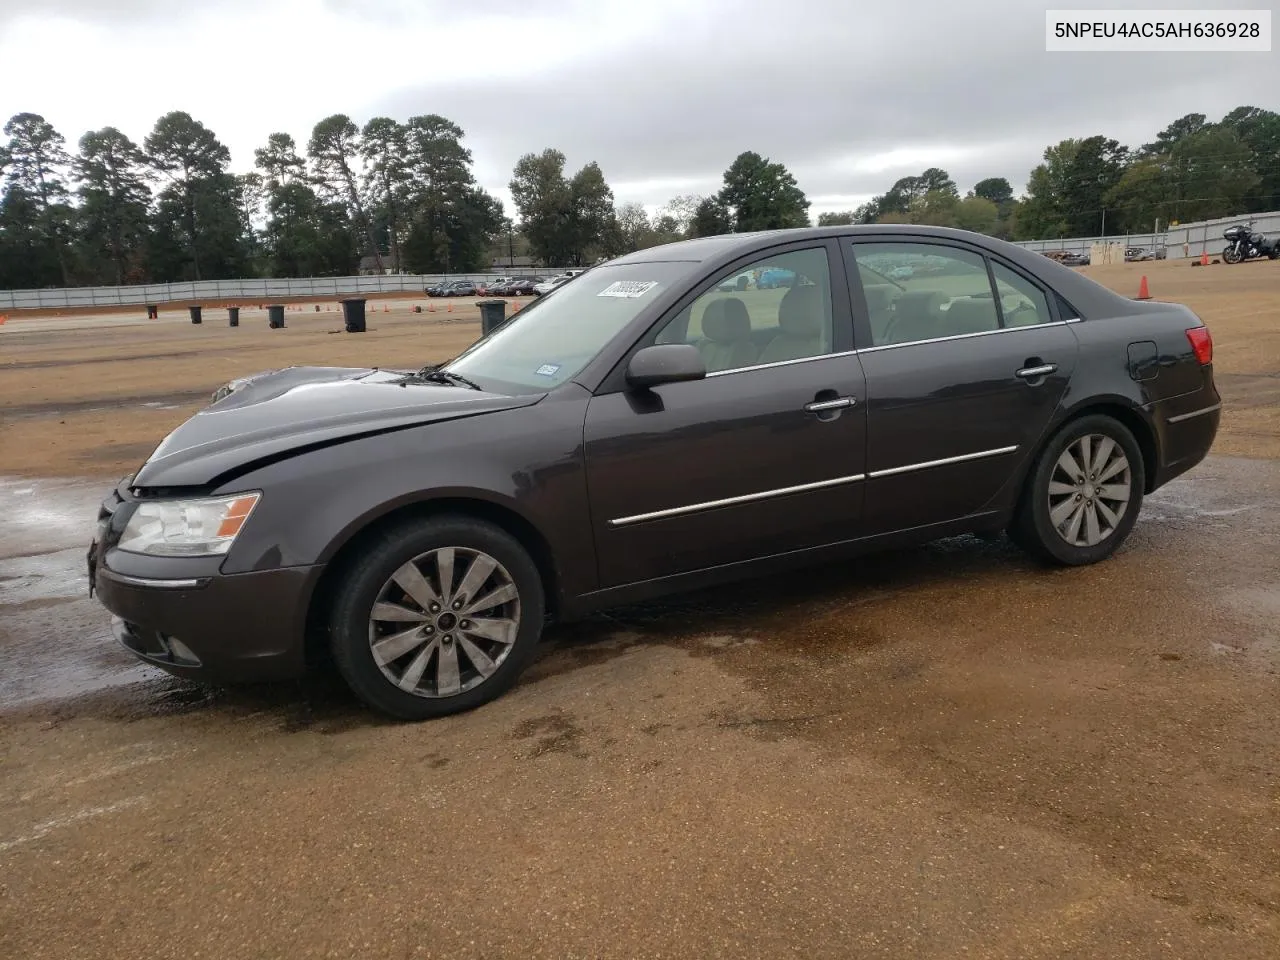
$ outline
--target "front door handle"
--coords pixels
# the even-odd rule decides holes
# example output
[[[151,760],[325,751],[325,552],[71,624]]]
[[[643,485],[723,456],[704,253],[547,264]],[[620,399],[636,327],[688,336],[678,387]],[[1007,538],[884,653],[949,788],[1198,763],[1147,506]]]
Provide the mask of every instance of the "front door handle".
[[[805,405],[804,409],[808,412],[822,412],[846,408],[856,405],[856,398],[847,396],[828,400],[814,401]]]
[[[1058,367],[1057,364],[1049,363],[1025,367],[1016,371],[1015,375],[1019,378],[1026,380],[1032,380],[1044,377],[1057,371]]]

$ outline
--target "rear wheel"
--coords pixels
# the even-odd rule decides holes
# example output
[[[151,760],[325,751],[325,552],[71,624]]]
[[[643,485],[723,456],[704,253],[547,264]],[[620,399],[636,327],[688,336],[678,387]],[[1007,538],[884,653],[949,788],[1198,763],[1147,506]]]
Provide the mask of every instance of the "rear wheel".
[[[333,654],[339,670],[351,689],[370,706],[400,719],[419,720],[471,709],[497,697],[513,684],[535,651],[543,624],[544,596],[538,569],[517,541],[497,526],[463,517],[442,517],[410,522],[383,535],[350,569],[340,587],[331,625]]]
[[[1067,424],[1048,444],[1027,479],[1019,509],[1009,532],[1017,543],[1042,561],[1062,565],[1086,565],[1107,558],[1122,544],[1134,527],[1141,505],[1145,481],[1144,466],[1140,449],[1130,430],[1113,418],[1105,415],[1090,415]]]

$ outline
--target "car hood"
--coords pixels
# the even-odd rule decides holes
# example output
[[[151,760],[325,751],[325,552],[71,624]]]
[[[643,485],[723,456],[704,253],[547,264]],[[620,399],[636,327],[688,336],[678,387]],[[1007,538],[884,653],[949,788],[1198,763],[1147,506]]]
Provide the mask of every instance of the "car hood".
[[[164,439],[130,482],[137,487],[206,486],[262,462],[308,449],[425,424],[531,405],[543,395],[507,396],[453,386],[410,380],[412,371],[389,371],[365,368],[291,367],[233,381],[238,388],[193,416]]]

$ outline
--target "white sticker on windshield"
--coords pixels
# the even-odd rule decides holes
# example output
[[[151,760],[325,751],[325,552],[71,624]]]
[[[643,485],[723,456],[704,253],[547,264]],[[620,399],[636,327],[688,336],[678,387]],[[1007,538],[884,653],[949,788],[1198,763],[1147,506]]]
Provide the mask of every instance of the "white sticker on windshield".
[[[651,289],[658,285],[656,281],[616,281],[596,295],[600,297],[625,298],[640,298]]]
[[[554,376],[560,368],[560,365],[544,364],[535,371],[536,375],[548,377]]]

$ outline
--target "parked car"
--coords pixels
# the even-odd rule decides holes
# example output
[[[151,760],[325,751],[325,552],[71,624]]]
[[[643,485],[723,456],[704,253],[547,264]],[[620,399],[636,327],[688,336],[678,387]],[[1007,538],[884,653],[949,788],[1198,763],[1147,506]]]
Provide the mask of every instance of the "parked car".
[[[758,278],[758,289],[771,289],[791,286],[794,279],[794,273],[788,270],[780,269],[770,269],[762,272]]]
[[[573,279],[572,275],[559,275],[542,282],[534,285],[533,290],[534,296],[539,297],[544,295]]]
[[[1125,249],[1124,261],[1129,262],[1143,262],[1158,259],[1156,250],[1152,248],[1134,246],[1130,246]]]
[[[500,291],[514,280],[513,278],[504,277],[491,280],[483,280],[475,284],[476,293],[480,295],[491,296],[502,295]]]
[[[730,277],[718,285],[717,289],[723,292],[746,291],[752,283],[753,278],[752,274],[747,271],[736,276]]]
[[[1058,262],[1066,266],[1086,266],[1090,264],[1090,257],[1086,254],[1067,251],[1057,258]]]
[[[425,289],[426,294],[431,297],[440,297],[449,295],[454,286],[462,282],[455,280],[444,280],[428,286]]]
[[[540,277],[525,277],[523,278],[517,278],[507,285],[503,295],[508,296],[533,296],[537,285],[543,282]]]
[[[456,281],[443,295],[452,297],[459,296],[476,296],[478,293],[477,285],[473,282],[468,280]]]
[[[958,534],[1003,531],[1043,562],[1067,567],[1101,562],[1126,541],[1147,495],[1202,461],[1216,436],[1221,411],[1209,329],[1183,304],[1128,299],[1046,258],[993,238],[944,228],[876,224],[709,237],[638,251],[596,268],[445,363],[416,370],[294,367],[243,378],[216,391],[212,404],[175,429],[102,503],[87,560],[90,587],[112,613],[114,637],[141,659],[182,677],[236,680],[296,677],[327,650],[352,691],[379,710],[402,719],[428,718],[478,706],[510,687],[534,653],[545,623],[701,586]],[[753,269],[786,271],[798,279],[767,316],[718,284]],[[860,261],[909,261],[927,254],[954,267],[904,293]]]

